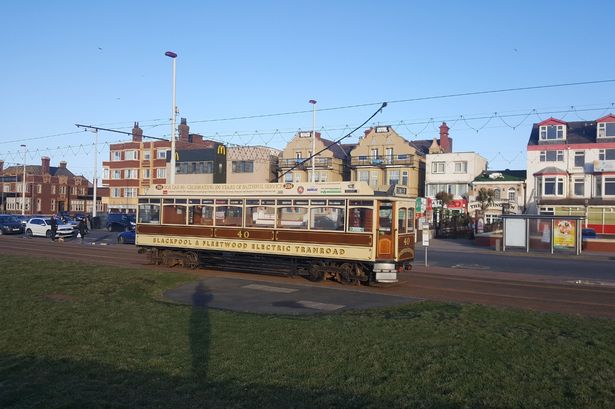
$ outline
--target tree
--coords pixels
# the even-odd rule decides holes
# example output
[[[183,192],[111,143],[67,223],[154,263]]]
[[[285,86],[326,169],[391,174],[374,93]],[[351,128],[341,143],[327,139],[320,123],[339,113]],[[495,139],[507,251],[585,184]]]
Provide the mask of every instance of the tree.
[[[453,195],[444,191],[440,191],[442,192],[437,193],[435,197],[442,202],[442,206],[447,205],[453,200]]]
[[[481,211],[485,211],[486,209],[494,204],[495,193],[493,189],[487,189],[483,187],[478,190],[476,197],[476,201],[480,203],[481,207]]]

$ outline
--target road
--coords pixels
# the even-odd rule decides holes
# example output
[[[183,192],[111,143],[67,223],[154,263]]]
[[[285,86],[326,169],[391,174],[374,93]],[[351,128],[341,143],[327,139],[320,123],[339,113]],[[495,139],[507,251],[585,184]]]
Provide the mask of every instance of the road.
[[[286,292],[283,300],[276,300],[265,294],[255,297],[253,292],[259,288],[278,294],[295,287],[332,290],[317,300],[319,304],[338,305],[341,299],[346,299],[345,303],[368,307],[369,295],[390,296],[392,305],[398,303],[400,297],[450,302],[471,303],[571,314],[615,318],[615,263],[606,256],[587,257],[531,256],[520,254],[503,254],[468,246],[461,242],[434,242],[429,251],[429,266],[424,268],[421,248],[412,272],[400,274],[400,281],[397,285],[383,287],[345,286],[333,282],[311,283],[306,280],[284,277],[217,271],[205,269],[189,270],[195,277],[195,282],[209,280],[211,288],[219,288],[222,296],[232,286],[234,292],[226,298],[224,308],[233,309],[234,302],[239,310],[245,310],[243,301],[248,297],[259,300],[261,305],[254,304],[255,311],[278,306],[281,314],[306,300],[295,299],[293,294],[304,294],[306,291]],[[86,237],[84,245],[77,239],[59,243],[41,238],[28,239],[18,236],[0,236],[0,254],[5,254],[49,257],[89,263],[173,271],[179,270],[160,266],[148,265],[146,256],[137,253],[135,246],[115,244],[117,233],[98,231]],[[245,284],[230,286],[225,280],[243,280]]]

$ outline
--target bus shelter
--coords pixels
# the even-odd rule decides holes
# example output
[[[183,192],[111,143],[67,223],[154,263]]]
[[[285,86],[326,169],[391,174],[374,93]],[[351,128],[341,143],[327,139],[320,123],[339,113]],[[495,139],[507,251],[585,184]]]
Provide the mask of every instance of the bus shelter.
[[[540,215],[502,215],[503,223],[503,243],[502,250],[513,249],[523,249],[527,252],[564,253],[580,255],[582,248],[582,230],[585,220],[585,216],[562,216]]]

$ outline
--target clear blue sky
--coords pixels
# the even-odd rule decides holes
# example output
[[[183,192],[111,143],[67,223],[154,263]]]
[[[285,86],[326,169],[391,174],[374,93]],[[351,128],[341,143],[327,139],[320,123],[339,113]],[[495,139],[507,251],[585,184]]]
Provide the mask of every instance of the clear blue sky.
[[[206,120],[264,114],[311,110],[308,99],[316,99],[321,109],[351,105],[466,92],[615,78],[613,45],[612,2],[602,1],[436,2],[388,1],[84,1],[38,1],[3,2],[0,35],[2,39],[0,158],[9,164],[21,161],[20,143],[28,144],[28,163],[39,164],[41,155],[51,156],[52,166],[65,159],[73,172],[92,178],[93,158],[93,134],[85,132],[51,137],[46,136],[78,131],[75,122],[128,130],[139,120],[146,135],[169,137],[170,131],[171,89],[171,60],[163,55],[168,49],[177,52],[177,101],[181,117],[186,117],[193,132],[235,144],[265,144],[282,149],[297,129],[312,129],[312,113],[228,121]],[[486,120],[459,119],[493,115],[567,110],[564,120],[595,119],[615,109],[582,110],[610,107],[615,100],[615,83],[391,104],[373,122],[392,125],[407,139],[432,139],[442,118],[448,120],[456,151],[477,151],[490,161],[490,169],[525,168],[525,150],[531,124],[550,115],[530,115],[513,130],[496,117],[486,124]],[[317,126],[330,140],[343,136],[345,127],[360,124],[376,110],[375,105],[365,107],[318,112]],[[128,139],[116,134],[100,133],[101,143]],[[100,146],[101,160],[109,158],[108,147]],[[519,124],[524,116],[506,118],[508,124]],[[433,118],[434,124],[414,124]]]

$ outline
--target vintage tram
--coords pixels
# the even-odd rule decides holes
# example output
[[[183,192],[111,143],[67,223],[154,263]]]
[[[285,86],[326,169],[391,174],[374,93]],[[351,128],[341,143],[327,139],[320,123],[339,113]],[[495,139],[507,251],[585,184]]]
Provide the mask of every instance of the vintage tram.
[[[275,274],[300,275],[314,281],[333,279],[345,284],[361,282],[393,283],[397,281],[399,272],[410,270],[415,253],[414,208],[415,201],[403,186],[388,186],[386,191],[374,190],[364,182],[332,182],[328,183],[297,183],[157,185],[144,189],[138,200],[136,243],[140,250],[148,252],[153,263],[174,266],[220,268]]]

